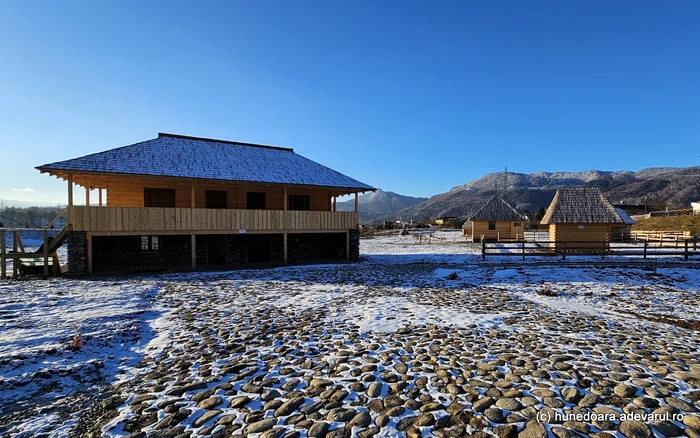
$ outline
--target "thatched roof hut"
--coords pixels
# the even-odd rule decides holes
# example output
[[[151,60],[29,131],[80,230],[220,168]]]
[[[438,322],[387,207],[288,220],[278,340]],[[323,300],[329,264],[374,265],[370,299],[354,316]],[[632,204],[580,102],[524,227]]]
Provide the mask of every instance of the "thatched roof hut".
[[[612,225],[624,225],[625,221],[616,210],[597,188],[562,188],[557,191],[541,222],[543,224],[549,224],[550,241],[554,242],[552,246],[558,249],[564,249],[568,251],[595,250],[607,249],[610,239]]]
[[[470,217],[472,240],[477,242],[481,239],[495,240],[499,241],[502,240],[522,239],[524,236],[524,223],[527,219],[518,212],[500,196],[495,195],[475,213]]]

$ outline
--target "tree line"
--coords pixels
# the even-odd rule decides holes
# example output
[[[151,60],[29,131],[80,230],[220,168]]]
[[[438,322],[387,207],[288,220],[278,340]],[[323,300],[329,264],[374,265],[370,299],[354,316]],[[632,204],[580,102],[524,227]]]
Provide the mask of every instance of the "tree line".
[[[8,206],[0,202],[0,227],[27,228],[36,228],[45,226],[61,213],[63,207],[39,207],[35,206],[29,207],[18,207]]]

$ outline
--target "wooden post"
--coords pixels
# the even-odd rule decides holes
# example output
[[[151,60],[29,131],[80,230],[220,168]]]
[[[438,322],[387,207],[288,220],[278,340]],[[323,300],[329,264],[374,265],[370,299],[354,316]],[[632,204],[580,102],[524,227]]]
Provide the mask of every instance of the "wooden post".
[[[73,185],[72,174],[68,174],[67,178],[68,184],[68,207],[72,207],[73,205]]]
[[[334,196],[333,199],[333,212],[336,212],[337,210],[337,196]]]
[[[525,258],[525,242],[523,239],[522,246],[522,259],[524,262]]]
[[[288,208],[288,193],[286,185],[284,188],[283,210],[285,210],[285,212]]]
[[[359,206],[358,199],[358,194],[356,191],[354,201],[354,211],[357,212],[358,212],[358,204]]]
[[[482,260],[485,260],[486,258],[486,243],[484,238],[482,237],[481,241],[482,251]]]
[[[349,229],[346,233],[346,260],[349,261],[350,261],[350,233]]]
[[[283,233],[283,260],[284,264],[288,264],[288,235],[287,233]]]
[[[86,206],[89,207],[90,205],[90,187],[88,186],[86,186],[85,191],[86,189],[85,200]]]
[[[88,275],[92,275],[93,271],[93,254],[92,241],[92,237],[89,233],[86,237],[87,242],[87,271]]]
[[[49,275],[49,259],[48,244],[49,246],[48,230],[44,228],[43,233],[43,253],[44,265],[43,274],[46,279]]]
[[[98,188],[98,204],[101,208],[103,205],[103,196],[102,189],[100,188]]]
[[[192,233],[191,238],[191,267],[192,269],[196,269],[196,235]]]
[[[647,257],[647,251],[648,241],[645,240],[644,242],[643,253],[643,259],[646,259]]]
[[[13,253],[16,253],[18,249],[19,233],[18,231],[13,231],[13,244],[12,242]],[[13,259],[13,271],[12,278],[15,279],[18,277],[18,272],[19,268],[18,263],[18,259],[14,258]]]
[[[0,279],[6,279],[6,231],[0,231]]]
[[[196,204],[195,203],[195,188],[194,181],[191,185],[191,208],[193,208],[194,209]],[[194,248],[194,245],[193,246]]]
[[[687,262],[688,258],[688,242],[686,239],[685,243],[684,254],[684,258]]]

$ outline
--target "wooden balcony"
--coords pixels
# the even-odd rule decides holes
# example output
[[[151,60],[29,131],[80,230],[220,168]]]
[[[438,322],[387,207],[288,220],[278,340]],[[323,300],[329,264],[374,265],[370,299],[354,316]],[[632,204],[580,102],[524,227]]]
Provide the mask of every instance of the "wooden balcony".
[[[177,234],[214,234],[256,232],[254,233],[269,232],[318,232],[345,231],[358,227],[358,214],[354,212],[270,210],[212,209],[198,208],[158,208],[73,206],[68,208],[68,222],[74,231],[84,231],[99,235],[144,233]]]

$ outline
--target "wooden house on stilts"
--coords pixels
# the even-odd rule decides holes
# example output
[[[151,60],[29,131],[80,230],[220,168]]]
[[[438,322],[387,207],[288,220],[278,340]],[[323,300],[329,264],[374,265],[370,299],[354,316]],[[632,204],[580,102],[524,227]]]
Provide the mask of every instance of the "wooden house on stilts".
[[[168,269],[198,268],[203,266],[266,262],[282,264],[334,259],[355,260],[359,258],[358,193],[374,191],[372,187],[299,155],[287,148],[160,133],[157,138],[90,155],[36,167],[42,172],[66,180],[68,189],[67,232],[69,273],[79,274]],[[355,212],[336,212],[336,197],[350,194],[355,195]],[[76,205],[73,201],[74,185],[85,188],[86,205]]]

